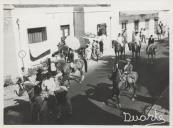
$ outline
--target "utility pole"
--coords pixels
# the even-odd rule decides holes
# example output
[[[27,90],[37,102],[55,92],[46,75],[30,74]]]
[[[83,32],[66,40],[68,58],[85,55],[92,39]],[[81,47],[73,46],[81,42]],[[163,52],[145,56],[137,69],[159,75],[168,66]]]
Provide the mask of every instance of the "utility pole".
[[[112,48],[111,36],[112,36],[111,30],[112,28],[111,22],[112,18],[110,15],[110,43]]]

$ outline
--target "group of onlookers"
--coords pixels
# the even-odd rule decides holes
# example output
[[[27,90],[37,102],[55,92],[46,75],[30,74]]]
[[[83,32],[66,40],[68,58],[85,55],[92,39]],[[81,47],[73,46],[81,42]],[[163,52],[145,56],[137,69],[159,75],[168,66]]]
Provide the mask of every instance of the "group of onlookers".
[[[68,91],[68,86],[66,82],[61,80],[63,76],[61,71],[55,72],[52,67],[44,66],[43,64],[43,67],[36,70],[34,69],[30,69],[26,70],[25,68],[22,68],[23,76],[23,85],[22,87],[20,83],[20,88],[18,92],[19,96],[23,96],[22,95],[21,91],[27,91],[28,94],[30,98],[32,107],[31,112],[32,110],[32,120],[35,122],[41,121],[42,123],[46,120],[48,120],[48,116],[51,114],[55,114],[58,119],[61,117],[64,107],[67,106],[69,115],[70,114],[72,114],[72,107],[71,102],[67,95]]]
[[[89,60],[89,59],[93,59],[98,61],[99,57],[103,55],[104,53],[104,37],[105,39],[104,35],[102,36],[100,36],[100,37],[96,39],[97,38],[90,39],[89,42],[86,47],[85,51],[86,55],[86,59]]]
[[[141,28],[140,31],[132,31],[132,41],[128,41],[127,32],[127,30],[126,29],[122,30],[122,33],[118,33],[117,39],[116,39],[119,44],[123,47],[124,47],[126,43],[135,43],[140,46],[142,42],[143,43],[146,44],[147,42],[147,33],[145,28]],[[154,43],[154,39],[153,35],[149,35],[151,36],[148,38],[148,45],[152,44]]]

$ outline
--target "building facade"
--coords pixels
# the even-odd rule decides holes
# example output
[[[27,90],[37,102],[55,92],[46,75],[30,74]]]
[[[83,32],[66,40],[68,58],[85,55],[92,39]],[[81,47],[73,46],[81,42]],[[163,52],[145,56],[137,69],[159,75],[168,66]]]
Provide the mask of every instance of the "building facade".
[[[110,50],[111,46],[111,40],[116,38],[119,32],[122,32],[122,29],[126,28],[128,36],[128,41],[131,41],[132,36],[131,35],[133,30],[140,30],[140,28],[146,28],[148,35],[155,34],[155,28],[159,21],[159,17],[164,20],[164,24],[169,22],[165,18],[168,14],[165,15],[165,11],[121,11],[119,8],[111,7],[111,5],[108,1],[104,1],[99,3],[101,1],[87,2],[83,3],[78,1],[80,3],[70,3],[67,1],[59,3],[52,3],[48,1],[43,3],[38,2],[22,3],[18,1],[13,4],[4,4],[3,13],[4,11],[4,27],[3,31],[4,39],[4,48],[3,46],[4,54],[3,62],[4,68],[4,76],[10,75],[17,76],[21,74],[21,67],[30,67],[39,63],[46,58],[51,56],[51,54],[56,50],[58,50],[57,45],[63,38],[69,35],[74,36],[78,38],[82,46],[86,44],[87,40],[82,37],[87,33],[91,33],[95,35],[100,36],[105,35],[104,44],[104,50]]]
[[[86,44],[86,40],[81,37],[87,33],[93,33],[97,35],[103,35],[101,34],[109,35],[108,31],[109,27],[109,22],[110,4],[79,4],[75,5],[69,4],[52,4],[54,5],[46,4],[5,4],[4,7],[4,68],[4,76],[11,75],[16,76],[21,73],[21,67],[26,67],[26,68],[30,67],[39,63],[46,58],[51,56],[51,53],[58,49],[57,44],[65,37],[69,35],[76,36],[79,40],[82,46]],[[27,55],[21,55],[25,53]]]
[[[149,10],[145,11],[120,11],[119,14],[119,24],[120,32],[125,29],[127,30],[128,40],[131,41],[132,39],[132,35],[133,31],[137,31],[140,32],[141,28],[146,30],[146,36],[148,39],[150,35],[153,35],[156,39],[157,37],[157,28],[160,21],[165,25],[168,25],[168,11],[152,10]]]

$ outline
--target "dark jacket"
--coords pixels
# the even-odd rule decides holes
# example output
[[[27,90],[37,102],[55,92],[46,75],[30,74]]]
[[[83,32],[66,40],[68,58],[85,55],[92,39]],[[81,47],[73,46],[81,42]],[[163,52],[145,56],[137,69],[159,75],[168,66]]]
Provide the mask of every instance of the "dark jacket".
[[[74,62],[74,53],[70,53],[68,56],[68,61],[70,62]]]
[[[150,36],[148,43],[148,47],[150,44],[154,44],[154,38],[152,38]]]

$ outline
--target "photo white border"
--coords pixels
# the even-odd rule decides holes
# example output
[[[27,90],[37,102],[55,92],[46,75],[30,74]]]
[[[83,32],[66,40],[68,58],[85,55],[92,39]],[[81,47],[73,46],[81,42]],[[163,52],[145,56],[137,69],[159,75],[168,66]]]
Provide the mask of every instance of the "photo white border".
[[[111,0],[112,7],[118,8],[122,10],[166,10],[170,10],[170,25],[169,23],[170,31],[170,38],[169,42],[170,46],[170,50],[169,54],[170,60],[169,59],[170,65],[170,85],[169,83],[170,91],[170,97],[169,95],[170,101],[170,126],[166,126],[164,127],[169,127],[173,126],[173,117],[171,113],[173,113],[172,110],[173,104],[172,99],[173,101],[172,95],[173,97],[173,86],[172,88],[173,80],[171,79],[172,77],[173,69],[171,65],[173,64],[173,51],[172,53],[173,47],[172,43],[173,41],[173,35],[172,37],[173,32],[172,27],[173,29],[173,1],[171,0],[117,0]],[[2,86],[3,80],[3,63],[0,63],[0,85],[1,83],[0,90],[0,113],[0,120],[1,126],[11,128],[24,128],[22,127],[28,128],[32,127],[33,128],[37,127],[38,128],[39,125],[8,125],[3,125],[3,84]],[[3,7],[3,4],[10,3],[12,4],[14,0],[4,0],[2,5],[1,3],[0,6],[0,42],[3,42],[3,15],[2,11]],[[132,127],[131,125],[127,126],[121,125],[98,125],[82,125],[82,127],[124,127]],[[41,128],[54,127],[72,127],[76,128],[79,127],[81,128],[81,125],[48,125],[40,125]],[[0,58],[3,58],[3,43],[0,43]],[[144,126],[140,126],[136,126],[133,127],[142,127]],[[151,127],[156,127],[158,128],[158,126],[153,126]],[[4,60],[0,61],[3,62],[3,61]],[[162,127],[164,126],[159,126]]]

